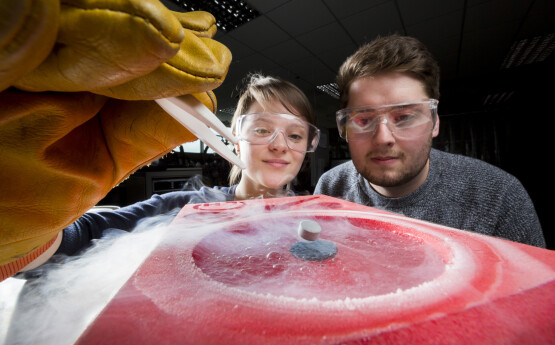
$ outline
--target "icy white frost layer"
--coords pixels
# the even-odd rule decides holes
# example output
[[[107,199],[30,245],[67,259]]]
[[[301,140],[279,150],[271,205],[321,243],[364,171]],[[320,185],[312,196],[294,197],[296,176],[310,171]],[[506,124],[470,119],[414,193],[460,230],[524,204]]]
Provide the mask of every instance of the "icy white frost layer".
[[[434,279],[404,290],[400,289],[383,295],[354,298],[349,297],[333,300],[321,300],[316,297],[294,298],[276,293],[260,293],[224,284],[203,273],[195,264],[194,260],[190,259],[194,248],[202,239],[219,230],[225,225],[220,223],[186,231],[173,231],[169,233],[172,239],[162,244],[183,248],[180,261],[171,265],[178,265],[183,274],[178,279],[188,279],[180,284],[200,282],[203,293],[194,295],[195,305],[202,305],[202,298],[211,299],[217,296],[223,301],[232,300],[242,303],[255,304],[274,308],[313,309],[351,310],[356,309],[389,310],[413,308],[430,303],[465,288],[463,282],[471,280],[474,274],[475,264],[472,254],[463,244],[452,241],[444,234],[430,230],[424,224],[416,225],[411,223],[410,227],[429,235],[443,243],[448,250],[450,256],[446,263],[444,272]],[[146,295],[164,311],[174,314],[181,314],[184,308],[190,307],[191,301],[184,297],[181,301],[167,293],[167,285],[179,284],[175,274],[162,274],[160,279],[134,279],[134,285]],[[317,211],[290,211],[281,214],[275,213],[270,217],[266,214],[256,215],[225,224],[227,227],[247,221],[259,224],[267,223],[272,217],[277,223],[267,227],[283,225],[283,220],[279,217],[300,218],[334,215],[333,212]],[[348,217],[374,219],[408,226],[401,218],[369,213],[342,211],[340,215]],[[481,293],[477,298],[482,299]]]

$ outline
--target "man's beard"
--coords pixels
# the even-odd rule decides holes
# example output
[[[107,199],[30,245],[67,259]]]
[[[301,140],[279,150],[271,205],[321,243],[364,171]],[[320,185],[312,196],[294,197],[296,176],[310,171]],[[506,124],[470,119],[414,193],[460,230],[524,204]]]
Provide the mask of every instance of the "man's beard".
[[[430,137],[428,143],[422,147],[407,166],[403,166],[400,170],[396,169],[391,171],[373,171],[370,167],[366,166],[358,172],[371,184],[383,187],[394,187],[401,186],[408,183],[412,180],[425,169],[430,154],[432,137]],[[388,154],[393,156],[398,157],[401,161],[407,157],[403,152],[393,154]],[[368,153],[365,158],[369,161],[376,152],[374,151]],[[387,157],[388,153],[378,153]]]

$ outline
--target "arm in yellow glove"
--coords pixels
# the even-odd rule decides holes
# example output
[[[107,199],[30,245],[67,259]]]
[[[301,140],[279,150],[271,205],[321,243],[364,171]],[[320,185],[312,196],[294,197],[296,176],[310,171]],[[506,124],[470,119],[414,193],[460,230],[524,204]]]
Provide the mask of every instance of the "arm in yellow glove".
[[[59,31],[53,50],[38,67],[23,75],[12,84],[19,89],[5,89],[0,95],[0,187],[3,193],[0,203],[0,279],[14,274],[54,241],[56,234],[97,203],[115,186],[137,169],[167,153],[180,144],[197,139],[159,107],[152,99],[192,94],[214,112],[216,99],[210,91],[222,83],[232,58],[228,49],[210,38],[215,32],[215,19],[205,12],[184,14],[173,13],[156,1],[63,0],[60,7]]]

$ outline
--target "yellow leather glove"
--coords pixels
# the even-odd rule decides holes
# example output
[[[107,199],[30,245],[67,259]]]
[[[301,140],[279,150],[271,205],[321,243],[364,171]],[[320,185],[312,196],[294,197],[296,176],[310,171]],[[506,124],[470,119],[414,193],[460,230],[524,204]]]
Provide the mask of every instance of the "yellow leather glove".
[[[185,15],[171,11],[155,0],[63,0],[61,6],[59,30],[55,48],[42,64],[14,83],[17,88],[28,91],[59,91],[64,92],[89,91],[120,99],[135,100],[155,99],[211,90],[220,85],[227,72],[230,60],[230,50],[210,38],[215,32],[215,18],[206,12],[193,12]]]
[[[1,0],[0,5],[0,91],[4,90],[22,76],[35,68],[49,55],[55,42],[58,30],[60,6],[59,0],[45,0],[41,1],[25,0]]]
[[[232,56],[226,47],[211,39],[216,30],[214,17],[205,12],[177,13],[170,11],[156,0],[64,0],[57,3],[59,11],[41,11],[51,14],[51,18],[43,18],[44,23],[58,20],[56,41],[48,55],[31,70],[9,71],[12,81],[0,95],[0,191],[0,279],[14,274],[31,259],[60,231],[97,203],[114,187],[136,170],[170,151],[178,145],[197,139],[155,103],[154,99],[192,94],[214,112],[216,107],[215,96],[209,91],[223,83]],[[12,27],[25,21],[12,19],[10,23],[0,22],[0,38],[12,45],[1,45],[0,61],[11,61],[13,66],[26,65],[31,54],[21,54],[16,58],[11,57],[13,51],[33,51],[33,47],[21,47],[29,43],[11,32],[18,32]],[[48,45],[47,40],[35,39],[42,32],[29,27],[29,35],[38,44]],[[12,9],[1,5],[0,18],[10,17]],[[57,1],[51,2],[55,10]]]

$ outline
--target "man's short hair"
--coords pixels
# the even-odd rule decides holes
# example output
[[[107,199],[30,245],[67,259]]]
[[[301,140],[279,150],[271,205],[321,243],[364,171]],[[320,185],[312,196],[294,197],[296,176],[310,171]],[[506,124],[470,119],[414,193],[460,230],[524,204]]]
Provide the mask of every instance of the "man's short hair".
[[[349,88],[353,81],[359,78],[381,75],[387,73],[406,73],[423,83],[425,91],[430,98],[439,99],[439,66],[437,62],[422,42],[412,37],[396,35],[379,37],[361,47],[343,63],[339,70],[337,80],[340,96],[340,100],[343,107],[347,106],[349,95]]]

